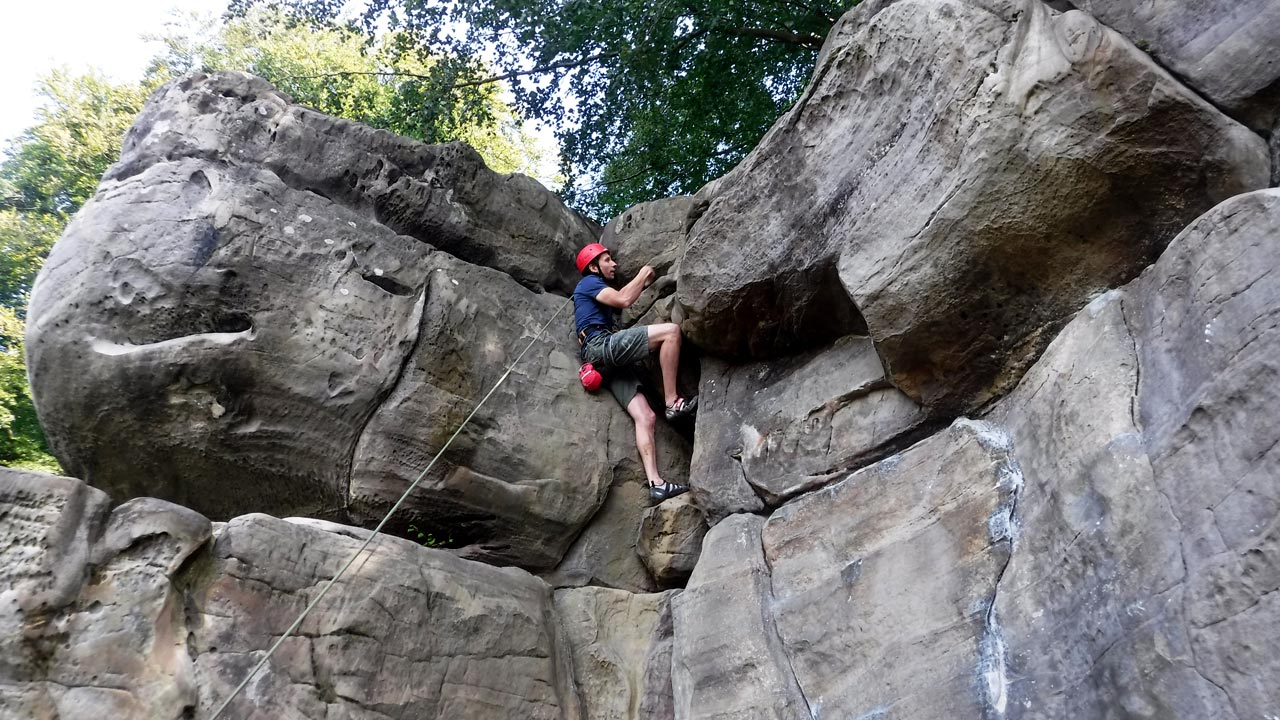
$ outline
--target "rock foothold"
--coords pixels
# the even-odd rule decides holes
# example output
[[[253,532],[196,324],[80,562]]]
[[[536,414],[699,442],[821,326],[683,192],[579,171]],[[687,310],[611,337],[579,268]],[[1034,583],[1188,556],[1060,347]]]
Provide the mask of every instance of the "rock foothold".
[[[707,531],[707,525],[700,510],[686,494],[658,504],[646,510],[643,514],[635,550],[658,584],[663,587],[673,587],[687,580],[695,567],[701,554],[703,539]]]
[[[953,412],[975,408],[1010,388],[1065,321],[1097,292],[1136,276],[1189,221],[1231,195],[1266,186],[1270,170],[1265,141],[1191,92],[1124,38],[1081,12],[1058,13],[1039,2],[1023,2],[1015,20],[963,0],[906,0],[851,10],[862,22],[828,46],[805,94],[734,171],[702,188],[678,277],[677,297],[689,338],[710,352],[740,358],[767,358],[821,345],[866,326],[895,386],[931,409]]]

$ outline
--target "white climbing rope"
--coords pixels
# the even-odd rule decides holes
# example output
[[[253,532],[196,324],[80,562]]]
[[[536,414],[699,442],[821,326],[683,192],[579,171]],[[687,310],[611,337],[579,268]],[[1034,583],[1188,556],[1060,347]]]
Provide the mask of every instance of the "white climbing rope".
[[[292,635],[333,586],[364,552],[392,516],[401,506],[478,411],[506,379],[536,342],[540,339],[547,329],[572,302],[571,300],[562,305],[539,331],[483,398],[479,401],[446,442],[400,497],[344,566],[333,576],[284,633],[269,649],[267,653],[213,713],[209,720],[216,720],[265,665],[284,641]]]

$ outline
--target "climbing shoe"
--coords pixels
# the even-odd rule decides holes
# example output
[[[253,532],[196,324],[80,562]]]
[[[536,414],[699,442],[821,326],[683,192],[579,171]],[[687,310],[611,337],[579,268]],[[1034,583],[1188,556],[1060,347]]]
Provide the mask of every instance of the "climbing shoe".
[[[686,417],[690,417],[696,414],[698,401],[697,397],[687,398],[679,397],[673,405],[665,407],[665,417],[668,421],[672,421]]]
[[[649,485],[649,495],[652,504],[658,504],[670,498],[683,494],[690,489],[686,486],[668,482],[661,485]]]

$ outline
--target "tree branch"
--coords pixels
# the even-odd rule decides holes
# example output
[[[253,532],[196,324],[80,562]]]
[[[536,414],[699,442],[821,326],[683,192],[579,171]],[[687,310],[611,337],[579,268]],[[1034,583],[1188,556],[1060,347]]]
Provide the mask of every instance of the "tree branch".
[[[618,52],[603,52],[583,58],[553,63],[532,68],[453,84],[449,89],[459,89],[478,86],[523,76],[549,72],[554,70],[580,67],[604,59],[617,56]],[[282,80],[315,79],[330,77],[361,76],[396,77],[408,77],[425,80],[433,80],[430,75],[397,71],[334,71],[336,72],[301,75],[294,75],[278,78]]]
[[[472,81],[454,84],[451,88],[456,89],[481,85],[504,80],[509,80],[518,77],[549,72],[553,70],[575,68],[584,66],[597,61],[617,56],[619,53],[611,51],[597,53],[587,57],[574,60],[568,60],[539,66],[525,70],[515,71]]]
[[[785,30],[778,30],[763,28],[739,27],[714,27],[713,31],[736,36],[751,37],[776,41],[808,47],[820,49],[825,39],[817,35],[804,35]]]

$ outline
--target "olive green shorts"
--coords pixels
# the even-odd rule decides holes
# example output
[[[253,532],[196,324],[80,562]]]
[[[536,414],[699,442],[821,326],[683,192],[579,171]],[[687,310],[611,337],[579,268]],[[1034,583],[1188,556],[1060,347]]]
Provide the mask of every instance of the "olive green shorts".
[[[626,408],[640,390],[642,383],[634,366],[648,357],[650,353],[647,327],[640,326],[605,335],[597,335],[583,348],[583,359],[593,364],[603,374],[603,383],[619,403]]]

